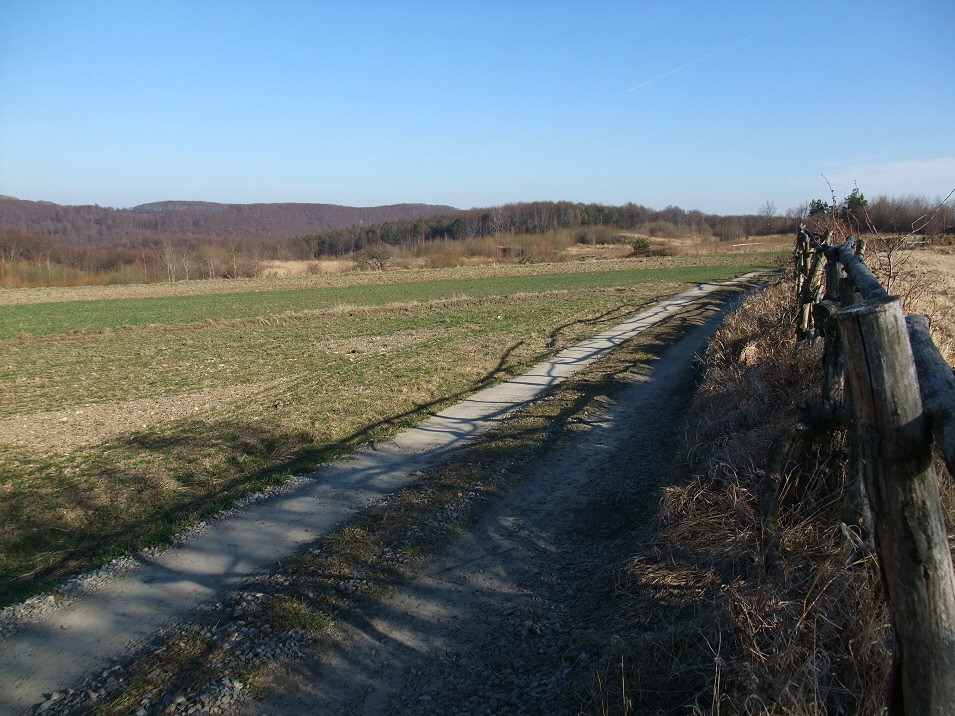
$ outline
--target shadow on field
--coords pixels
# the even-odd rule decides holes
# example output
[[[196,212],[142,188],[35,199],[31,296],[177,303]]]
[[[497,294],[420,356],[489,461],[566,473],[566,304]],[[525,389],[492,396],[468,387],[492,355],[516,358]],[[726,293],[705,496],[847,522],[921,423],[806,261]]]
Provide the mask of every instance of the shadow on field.
[[[167,543],[177,532],[202,519],[223,510],[240,497],[283,482],[291,475],[310,472],[318,465],[348,453],[361,444],[382,439],[429,416],[479,390],[516,375],[526,366],[509,365],[510,359],[526,341],[520,341],[503,351],[495,367],[462,391],[452,393],[376,421],[333,443],[317,444],[310,434],[285,432],[235,421],[210,425],[197,421],[182,422],[166,433],[148,432],[136,433],[116,449],[98,451],[82,473],[83,483],[97,486],[95,497],[78,485],[62,498],[60,512],[83,513],[82,526],[66,528],[55,510],[37,517],[34,527],[19,530],[20,534],[4,546],[6,557],[0,567],[0,605],[12,603],[62,581],[69,576],[145,546]],[[555,435],[571,421],[583,422],[581,415],[597,394],[606,392],[608,383],[631,383],[634,365],[628,362],[603,375],[601,384],[582,389],[551,415],[537,418],[522,429],[508,434],[501,449],[507,449],[545,433]],[[672,341],[720,302],[719,294],[655,327],[653,340],[642,340],[641,350],[657,358]],[[600,325],[631,316],[646,305],[622,304],[591,319],[569,321],[553,329],[548,336],[548,349],[562,347],[562,333],[573,326]]]
[[[454,662],[461,656],[482,655],[485,672],[522,674],[527,664],[537,663],[539,641],[527,630],[502,651],[499,641],[506,624],[521,623],[549,631],[549,659],[565,675],[582,651],[599,656],[593,662],[612,675],[617,664],[602,657],[612,639],[607,628],[622,618],[603,603],[613,589],[606,567],[622,555],[628,556],[622,537],[653,525],[659,508],[658,489],[673,477],[669,468],[680,449],[673,439],[674,422],[666,417],[680,417],[696,391],[695,371],[690,378],[654,389],[647,385],[650,395],[664,395],[666,408],[653,413],[657,419],[638,431],[622,456],[635,478],[632,484],[616,483],[584,506],[558,507],[560,518],[538,524],[529,533],[511,530],[509,523],[481,519],[485,512],[477,503],[463,521],[481,555],[426,575],[393,573],[364,557],[345,563],[333,547],[337,570],[329,575],[328,560],[304,557],[304,565],[285,565],[286,571],[295,575],[291,596],[349,622],[374,649],[338,649],[315,660],[295,661],[270,684],[269,709],[283,714],[323,708],[334,712],[355,692],[368,691],[395,702],[403,692],[395,683],[380,680],[380,663],[409,665],[439,653]],[[549,398],[490,431],[468,449],[457,452],[423,478],[397,494],[402,508],[400,525],[371,511],[358,515],[348,526],[375,544],[402,544],[416,553],[433,554],[457,535],[457,530],[428,530],[456,495],[474,490],[484,475],[517,473],[547,464],[543,457],[555,450],[568,424],[586,425],[589,410],[597,412],[651,369],[671,346],[688,334],[687,328],[720,320],[702,306],[656,327],[638,343],[603,358],[599,368],[570,379]],[[712,626],[684,608],[680,599],[669,600],[648,588],[641,602],[652,616],[625,614],[642,638],[652,629],[661,613],[670,608],[675,627],[666,640],[650,641],[653,658],[666,666],[679,665],[679,680],[668,681],[663,667],[646,675],[639,688],[653,689],[640,703],[685,707],[687,694],[696,695],[701,676],[705,686],[713,656],[700,637],[699,628]],[[511,580],[520,579],[521,566],[505,560],[508,552],[528,553],[557,566],[554,570],[581,589],[563,604],[554,604],[553,584],[534,575],[516,592]],[[351,602],[325,597],[350,578],[397,585],[416,601],[375,603],[373,611],[361,599]],[[519,698],[533,700],[545,713],[577,712],[580,706],[562,702],[557,689],[548,694],[549,701],[539,703],[522,688]],[[570,540],[593,546],[605,544],[608,561],[580,561],[589,551],[551,549]],[[456,570],[506,571],[507,578],[500,581],[463,578]],[[467,632],[468,617],[495,627]],[[595,709],[581,713],[625,713],[626,709]],[[348,689],[334,688],[340,675],[347,675]],[[482,703],[490,689],[475,685]],[[259,713],[259,704],[251,704],[241,714]],[[650,399],[643,408],[664,407]],[[595,688],[595,702],[605,694]]]

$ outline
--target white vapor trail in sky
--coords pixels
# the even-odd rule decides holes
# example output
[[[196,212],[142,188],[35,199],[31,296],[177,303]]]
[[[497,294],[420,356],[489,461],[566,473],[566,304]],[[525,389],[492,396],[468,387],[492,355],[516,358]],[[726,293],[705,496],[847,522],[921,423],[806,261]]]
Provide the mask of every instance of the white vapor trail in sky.
[[[760,35],[775,29],[796,19],[806,12],[802,11],[788,19],[720,48],[710,52],[685,64],[628,89],[627,92],[631,92],[653,83],[669,76],[716,55],[729,50],[747,42]]]

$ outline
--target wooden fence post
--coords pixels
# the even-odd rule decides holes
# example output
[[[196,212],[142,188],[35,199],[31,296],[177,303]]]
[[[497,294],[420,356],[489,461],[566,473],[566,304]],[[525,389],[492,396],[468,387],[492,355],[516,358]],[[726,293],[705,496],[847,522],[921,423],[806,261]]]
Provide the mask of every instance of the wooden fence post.
[[[812,252],[808,273],[803,284],[800,299],[800,312],[799,327],[796,340],[802,340],[810,337],[813,332],[814,326],[812,307],[819,302],[822,296],[822,281],[824,266],[824,255],[820,249]]]
[[[838,302],[840,298],[840,289],[842,282],[846,277],[844,272],[840,263],[829,256],[830,252],[828,249],[826,252],[827,261],[825,267],[826,286],[825,289],[824,299],[828,301]]]
[[[841,310],[837,315],[846,361],[847,374],[862,443],[866,486],[874,517],[878,555],[893,612],[898,648],[894,670],[894,704],[900,703],[906,716],[951,716],[955,711],[955,579],[917,377],[902,310],[897,298],[874,298]]]
[[[932,339],[929,329],[929,320],[926,316],[909,315],[906,319],[920,383],[920,390],[925,410],[929,418],[934,437],[944,456],[951,476],[955,479],[955,375],[939,352]]]
[[[846,242],[837,248],[838,258],[855,289],[853,293],[858,292],[864,299],[875,298],[887,298],[888,294],[860,257],[858,252],[852,252],[855,247],[864,246],[864,242],[857,242],[850,236]],[[845,305],[854,303],[857,301],[844,299],[840,301]]]

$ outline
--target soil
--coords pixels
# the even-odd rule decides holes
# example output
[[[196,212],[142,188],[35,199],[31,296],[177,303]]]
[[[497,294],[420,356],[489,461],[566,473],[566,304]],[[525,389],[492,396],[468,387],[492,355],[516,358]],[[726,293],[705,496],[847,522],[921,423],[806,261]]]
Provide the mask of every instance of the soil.
[[[262,277],[276,277],[299,276],[329,273],[340,273],[354,269],[354,262],[343,260],[315,260],[309,261],[271,260],[264,262]]]
[[[254,384],[208,389],[186,394],[154,397],[113,403],[93,404],[63,410],[24,414],[0,419],[0,443],[28,447],[41,450],[66,453],[81,447],[99,444],[111,438],[216,409],[221,410],[261,392],[266,386]]]

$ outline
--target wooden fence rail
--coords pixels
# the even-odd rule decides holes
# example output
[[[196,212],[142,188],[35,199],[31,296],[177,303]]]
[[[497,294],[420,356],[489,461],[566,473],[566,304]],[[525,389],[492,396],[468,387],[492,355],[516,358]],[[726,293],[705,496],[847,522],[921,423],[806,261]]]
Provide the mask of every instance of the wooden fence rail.
[[[799,226],[796,257],[800,339],[823,338],[826,342],[823,399],[830,411],[848,425],[856,472],[860,473],[871,512],[877,553],[892,611],[897,643],[889,713],[939,716],[955,714],[955,574],[930,446],[933,434],[953,475],[955,464],[955,377],[930,338],[926,317],[904,316],[899,299],[890,295],[863,262],[863,245],[851,238],[835,247],[827,234],[815,234]]]

